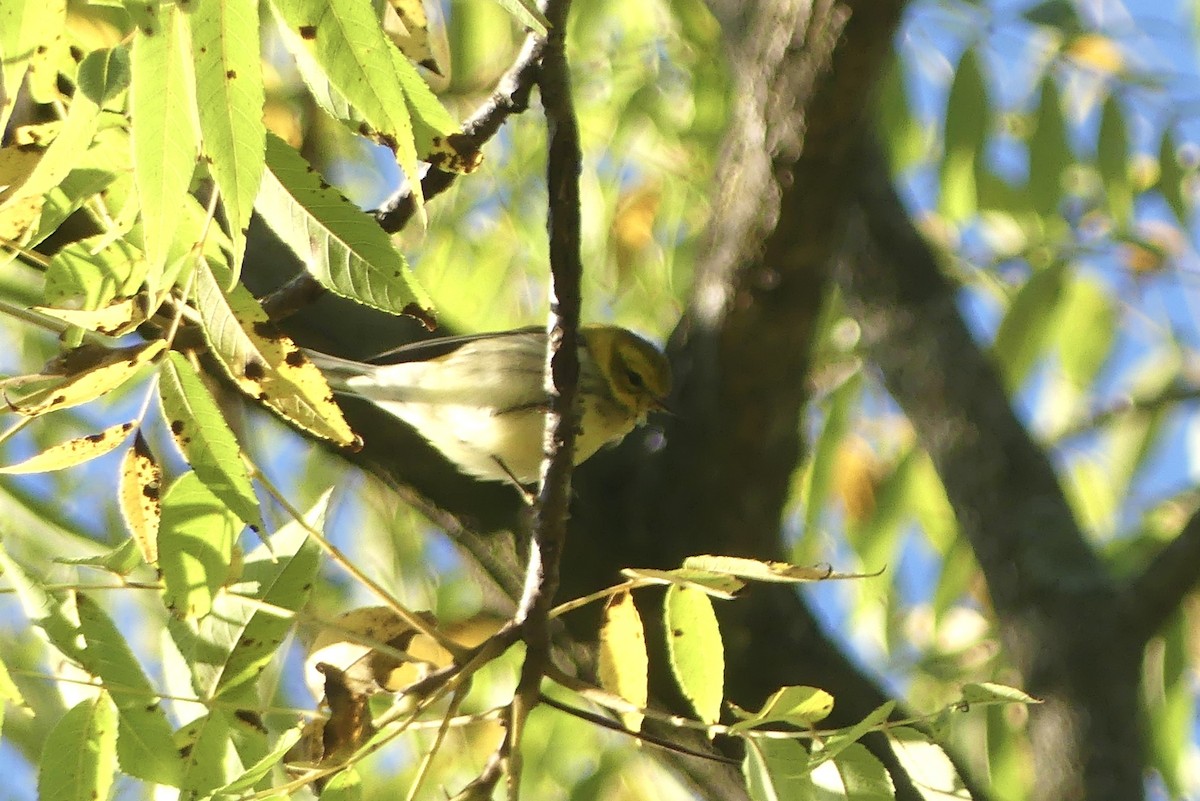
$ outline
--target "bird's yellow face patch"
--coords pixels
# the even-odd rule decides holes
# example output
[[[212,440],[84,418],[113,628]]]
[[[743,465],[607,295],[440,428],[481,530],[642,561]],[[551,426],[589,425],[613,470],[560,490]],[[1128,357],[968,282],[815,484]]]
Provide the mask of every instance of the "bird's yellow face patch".
[[[671,388],[671,370],[665,356],[652,345],[624,329],[604,327],[585,329],[583,333],[593,357],[603,372],[614,399],[639,419],[652,409],[662,408]]]

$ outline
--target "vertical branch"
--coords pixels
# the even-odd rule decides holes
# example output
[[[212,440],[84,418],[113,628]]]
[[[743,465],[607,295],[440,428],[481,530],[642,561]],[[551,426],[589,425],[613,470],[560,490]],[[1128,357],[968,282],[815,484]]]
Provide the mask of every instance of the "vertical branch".
[[[565,46],[565,24],[570,0],[548,0],[544,10],[551,24],[544,50],[538,81],[548,126],[547,178],[549,251],[551,276],[545,383],[550,400],[545,432],[545,452],[523,594],[515,617],[528,649],[511,710],[509,730],[511,797],[516,798],[520,772],[519,744],[526,717],[537,703],[542,679],[550,663],[549,614],[559,582],[559,567],[565,541],[578,413],[580,285],[581,280],[579,179],[581,159],[577,124],[573,107]]]

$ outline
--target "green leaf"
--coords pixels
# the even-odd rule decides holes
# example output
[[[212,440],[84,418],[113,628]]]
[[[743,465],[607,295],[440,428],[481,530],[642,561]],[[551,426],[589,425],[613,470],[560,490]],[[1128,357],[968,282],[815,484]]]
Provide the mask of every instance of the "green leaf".
[[[1184,193],[1184,185],[1187,175],[1180,162],[1178,149],[1173,132],[1169,128],[1163,132],[1158,157],[1159,176],[1156,186],[1172,210],[1179,224],[1187,230],[1190,226],[1190,209]]]
[[[198,263],[195,282],[195,302],[206,340],[229,377],[247,396],[260,401],[292,423],[313,434],[341,445],[354,445],[358,440],[347,424],[322,374],[293,342],[273,325],[253,295],[239,282],[227,290],[204,261]]]
[[[1008,389],[1013,392],[1020,387],[1043,352],[1048,337],[1056,325],[1057,313],[1068,275],[1066,265],[1060,261],[1035,272],[1017,293],[999,327],[993,347],[993,354],[1002,369]]]
[[[804,567],[776,561],[770,562],[747,558],[718,555],[695,555],[684,558],[683,566],[684,570],[695,570],[734,576],[746,580],[773,583],[796,583],[850,577],[844,574],[833,573],[828,567]]]
[[[216,402],[189,361],[180,353],[173,351],[161,365],[159,391],[164,417],[177,444],[199,479],[232,511],[247,524],[260,531],[264,528],[252,483],[241,456],[241,448]]]
[[[975,182],[976,162],[984,157],[987,137],[992,127],[992,108],[978,57],[973,50],[967,49],[961,58],[950,91],[947,103],[944,137],[944,154],[940,168],[939,212],[949,221],[960,222],[974,215],[977,208],[977,192]]]
[[[551,24],[533,0],[498,0],[500,5],[506,9],[520,25],[539,36],[546,36]]]
[[[353,0],[274,0],[273,5],[324,71],[332,84],[362,116],[378,139],[394,151],[398,163],[407,177],[418,208],[423,208],[413,128],[397,65],[399,61],[392,58],[393,47],[386,37],[371,5]],[[294,39],[286,38],[285,43],[294,43]]]
[[[183,766],[180,787],[198,794],[207,793],[224,784],[231,778],[229,757],[233,749],[228,713],[220,709],[215,709],[183,726],[174,736],[174,747],[181,755]],[[236,754],[231,762],[236,763]]]
[[[82,701],[63,715],[46,737],[38,770],[38,794],[40,798],[58,801],[93,801],[107,799],[116,771],[117,718],[107,694],[102,693],[95,698]]]
[[[198,145],[195,122],[196,106],[192,83],[189,79],[191,51],[187,41],[186,21],[175,4],[148,5],[145,10],[152,17],[135,32],[131,58],[133,74],[130,97],[134,175],[138,191],[142,216],[144,248],[149,265],[150,290],[158,291],[157,280],[167,262],[168,251],[174,240],[182,206],[196,165]]]
[[[803,686],[786,686],[771,695],[756,712],[751,713],[733,706],[734,714],[741,719],[730,727],[730,734],[767,726],[773,723],[781,722],[796,726],[808,727],[828,716],[834,705],[834,698],[827,692],[818,688]]]
[[[620,573],[624,577],[648,581],[652,583],[690,587],[711,596],[726,600],[734,598],[738,592],[745,587],[745,582],[727,574],[687,568],[680,568],[669,570],[662,570],[647,568],[625,568]]]
[[[122,635],[105,612],[86,595],[79,594],[77,598],[80,628],[88,646],[80,659],[85,668],[104,682],[105,686],[122,689],[113,696],[119,716],[117,755],[122,771],[132,776],[156,783],[180,786],[181,763],[171,741],[172,730],[153,688]]]
[[[887,721],[897,705],[895,701],[886,701],[875,709],[855,725],[841,730],[824,738],[821,749],[812,755],[813,767],[830,759],[835,758],[867,733],[880,727]]]
[[[78,82],[80,91],[97,106],[102,106],[128,89],[132,79],[130,55],[128,49],[122,46],[95,50],[88,53],[80,64],[78,72]]]
[[[1103,186],[1109,212],[1118,231],[1128,230],[1133,220],[1133,189],[1130,173],[1129,138],[1124,114],[1116,97],[1111,95],[1103,106],[1097,144],[1097,166]]]
[[[214,599],[214,613],[198,621],[171,621],[169,632],[192,667],[195,690],[205,698],[230,697],[253,689],[252,683],[262,673],[291,628],[293,621],[285,612],[298,610],[307,600],[319,564],[317,546],[309,540],[306,530],[293,520],[280,528],[270,539],[269,545],[261,545],[247,555],[239,581]],[[319,526],[328,499],[326,495],[305,515],[310,525]]]
[[[1083,28],[1075,6],[1071,0],[1043,0],[1045,1],[1024,11],[1020,15],[1033,24],[1055,28],[1065,33]]]
[[[131,297],[136,293],[146,274],[146,264],[142,253],[124,239],[114,240],[107,235],[99,235],[72,243],[53,255],[47,270],[43,299],[47,305],[56,306],[70,302],[78,304],[80,309],[99,309],[119,297]]]
[[[0,660],[0,710],[3,709],[4,702],[11,702],[17,704],[23,704],[24,702],[20,690],[12,680],[7,668],[2,660]]]
[[[363,794],[362,780],[356,769],[351,767],[341,771],[332,777],[321,792],[321,801],[361,801]]]
[[[7,130],[9,118],[16,107],[15,99],[32,57],[62,35],[66,28],[66,0],[0,0],[0,64],[4,65],[0,71],[0,131]]]
[[[75,558],[58,558],[54,560],[61,564],[92,567],[105,570],[118,576],[126,576],[143,563],[133,539],[125,539],[119,545],[103,553],[94,556]]]
[[[611,597],[605,607],[599,638],[598,673],[601,687],[623,698],[639,708],[646,708],[648,701],[648,658],[643,624],[630,592],[623,592]],[[633,731],[640,731],[644,716],[641,712],[627,711],[620,714],[624,726]]]
[[[260,52],[257,3],[253,0],[204,0],[193,6],[190,17],[195,69],[196,95],[203,152],[208,157],[211,173],[220,193],[233,244],[233,273],[235,280],[240,271],[245,249],[246,232],[264,170],[265,126],[263,121],[264,91]]]
[[[902,173],[916,166],[928,157],[932,142],[932,131],[912,114],[912,103],[904,82],[904,69],[899,59],[893,57],[882,75],[878,92],[879,101],[878,119],[881,138],[888,148],[890,156],[889,163],[894,173]]]
[[[423,319],[431,313],[431,300],[416,281],[403,257],[377,223],[320,178],[297,152],[272,134],[267,141],[267,172],[255,207],[278,237],[294,251],[309,271],[321,284],[337,294],[373,308],[394,314],[410,313]]]
[[[743,772],[747,779],[747,788],[752,801],[788,801],[818,797],[811,776],[808,753],[800,743],[790,739],[766,739],[754,738],[745,740],[746,754],[743,761]]]
[[[896,796],[890,776],[881,762],[864,746],[858,743],[852,743],[833,760],[842,784],[842,792],[834,791],[835,797],[856,801],[892,801]]]
[[[807,472],[804,499],[805,508],[803,545],[816,541],[820,520],[833,486],[839,446],[848,428],[849,411],[861,393],[862,377],[861,371],[841,384],[825,401],[825,421],[813,450],[811,463]],[[793,554],[793,558],[802,559],[798,554]]]
[[[164,602],[175,616],[188,618],[202,617],[211,611],[214,595],[229,577],[234,542],[241,528],[241,522],[193,471],[179,477],[164,493],[158,544],[159,563],[164,583]]]
[[[281,763],[287,753],[301,737],[301,729],[294,728],[286,731],[281,735],[274,749],[232,781],[214,791],[213,795],[217,797],[224,795],[234,796],[251,790],[264,778],[269,775],[274,767]]]
[[[961,696],[961,702],[968,705],[1017,703],[1024,704],[1038,704],[1043,702],[1017,688],[992,682],[967,683],[962,687]]]
[[[80,154],[87,151],[95,136],[99,125],[99,107],[84,95],[78,93],[71,101],[67,114],[56,135],[33,168],[18,181],[5,181],[7,185],[0,189],[0,207],[6,207],[25,198],[43,195],[61,183],[76,165]]]
[[[1052,75],[1048,75],[1042,82],[1041,97],[1035,119],[1035,126],[1028,143],[1029,153],[1029,190],[1035,211],[1042,216],[1057,216],[1063,189],[1063,175],[1073,159],[1067,138],[1067,133],[1058,86]]]
[[[11,558],[5,548],[0,547],[0,571],[15,590],[23,611],[32,623],[42,629],[50,643],[69,659],[80,661],[82,653],[82,644],[79,639],[78,622],[73,596],[53,595],[46,591],[43,581],[22,565]]]
[[[1091,385],[1110,354],[1120,322],[1112,295],[1099,281],[1079,276],[1065,287],[1055,329],[1060,365],[1065,378],[1081,391],[1086,391]]]
[[[672,671],[685,697],[691,702],[701,721],[709,724],[719,721],[723,696],[724,666],[724,652],[720,632],[710,598],[699,590],[672,584],[667,591],[665,601],[665,620],[669,659]]]
[[[941,747],[920,732],[908,727],[895,727],[887,730],[886,734],[894,752],[906,772],[917,786],[925,789],[927,798],[967,798],[961,779],[953,764]]]

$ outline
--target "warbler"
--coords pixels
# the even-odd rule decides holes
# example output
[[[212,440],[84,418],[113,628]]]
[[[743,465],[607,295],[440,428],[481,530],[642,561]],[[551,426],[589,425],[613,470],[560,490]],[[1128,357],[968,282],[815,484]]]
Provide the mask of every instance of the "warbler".
[[[376,358],[393,363],[379,364],[357,362],[310,351],[308,355],[323,372],[336,393],[360,396],[410,425],[465,473],[482,479],[530,484],[537,481],[543,454],[543,435],[549,398],[543,384],[547,334],[541,327],[438,339],[403,346]],[[671,371],[665,356],[648,342],[624,328],[608,325],[591,325],[580,328],[580,424],[575,444],[574,463],[581,463],[606,444],[619,442],[653,410],[664,409],[671,384]]]

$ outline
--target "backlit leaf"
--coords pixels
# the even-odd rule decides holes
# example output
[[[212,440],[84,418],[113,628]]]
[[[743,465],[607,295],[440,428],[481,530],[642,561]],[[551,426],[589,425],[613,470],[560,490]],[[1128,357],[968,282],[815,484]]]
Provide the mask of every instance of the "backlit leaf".
[[[172,730],[153,688],[124,638],[106,613],[86,595],[79,594],[77,599],[80,627],[87,645],[80,659],[85,669],[102,679],[106,686],[119,687],[124,691],[113,696],[119,716],[117,755],[122,771],[132,776],[156,783],[178,786],[181,774],[181,762],[171,742]]]
[[[353,0],[274,0],[273,4],[307,51],[311,53],[330,81],[358,112],[369,127],[369,133],[392,150],[409,181],[418,209],[423,207],[412,122],[401,85],[400,63],[412,69],[404,60],[391,58],[393,47],[385,36],[371,5]],[[294,37],[285,42],[295,43]]]
[[[404,258],[376,222],[320,178],[296,151],[272,134],[267,141],[268,170],[255,207],[278,237],[293,250],[313,276],[323,285],[335,293],[371,307],[395,314],[407,313],[424,320],[430,316],[431,300],[415,280]]]
[[[648,701],[648,661],[643,624],[630,592],[623,592],[610,598],[605,607],[599,640],[598,674],[601,687],[623,698],[638,707],[646,708]],[[622,723],[630,730],[639,732],[644,716],[640,711],[621,712]]]
[[[149,304],[149,298],[144,292],[133,296],[116,298],[100,309],[69,309],[44,306],[34,307],[36,311],[79,327],[109,336],[119,336],[129,332],[147,320],[153,311]]]
[[[234,278],[239,274],[245,249],[246,231],[264,169],[265,126],[263,122],[264,92],[260,52],[257,3],[252,0],[205,0],[196,4],[189,15],[195,64],[196,97],[203,151],[220,194],[232,238]]]
[[[40,798],[58,801],[94,801],[107,798],[116,772],[117,716],[107,694],[102,693],[95,698],[82,701],[63,715],[47,735],[38,769],[38,794]]]
[[[131,59],[133,77],[130,94],[134,172],[142,213],[144,248],[152,279],[161,273],[179,221],[179,212],[195,169],[198,152],[198,140],[195,121],[196,105],[190,73],[191,52],[185,15],[173,2],[144,6],[151,19],[140,21],[133,41]],[[157,290],[156,280],[151,280],[151,290]]]
[[[241,448],[217,404],[192,365],[182,354],[171,352],[161,366],[159,390],[164,416],[175,441],[200,480],[227,506],[247,524],[261,531],[263,526],[258,503],[249,475],[241,457]]]
[[[202,618],[211,611],[215,593],[228,579],[233,556],[233,544],[242,527],[241,523],[222,501],[191,471],[179,477],[164,493],[158,544],[159,565],[164,582],[164,602],[174,615],[183,618]]]
[[[157,563],[157,539],[161,516],[161,497],[163,473],[148,445],[139,430],[122,461],[118,485],[118,506],[131,536],[146,563],[152,565]]]
[[[96,345],[85,345],[62,354],[46,365],[40,373],[10,378],[0,381],[0,388],[10,409],[25,416],[35,416],[89,402],[102,396],[122,385],[160,355],[166,347],[162,339],[143,344],[119,349],[111,349]]]
[[[672,671],[685,697],[690,701],[700,720],[708,724],[719,721],[724,690],[724,653],[722,640],[710,597],[696,589],[671,584],[667,591],[665,601],[665,620],[669,660]]]
[[[292,340],[281,333],[270,321],[257,300],[239,283],[226,292],[207,265],[202,263],[197,266],[195,297],[207,341],[229,376],[246,395],[262,402],[288,420],[308,432],[341,445],[353,445],[358,441],[333,399],[332,393],[319,370],[311,364]]]
[[[741,719],[730,727],[730,733],[768,726],[773,723],[785,723],[792,726],[810,726],[828,716],[834,705],[834,699],[828,692],[814,687],[798,686],[790,686],[782,688],[771,695],[756,712],[750,712],[734,707],[734,714]]]
[[[134,423],[128,422],[110,427],[99,433],[73,439],[53,446],[17,464],[0,467],[0,474],[23,474],[53,471],[77,465],[112,451],[123,442],[134,427]]]

